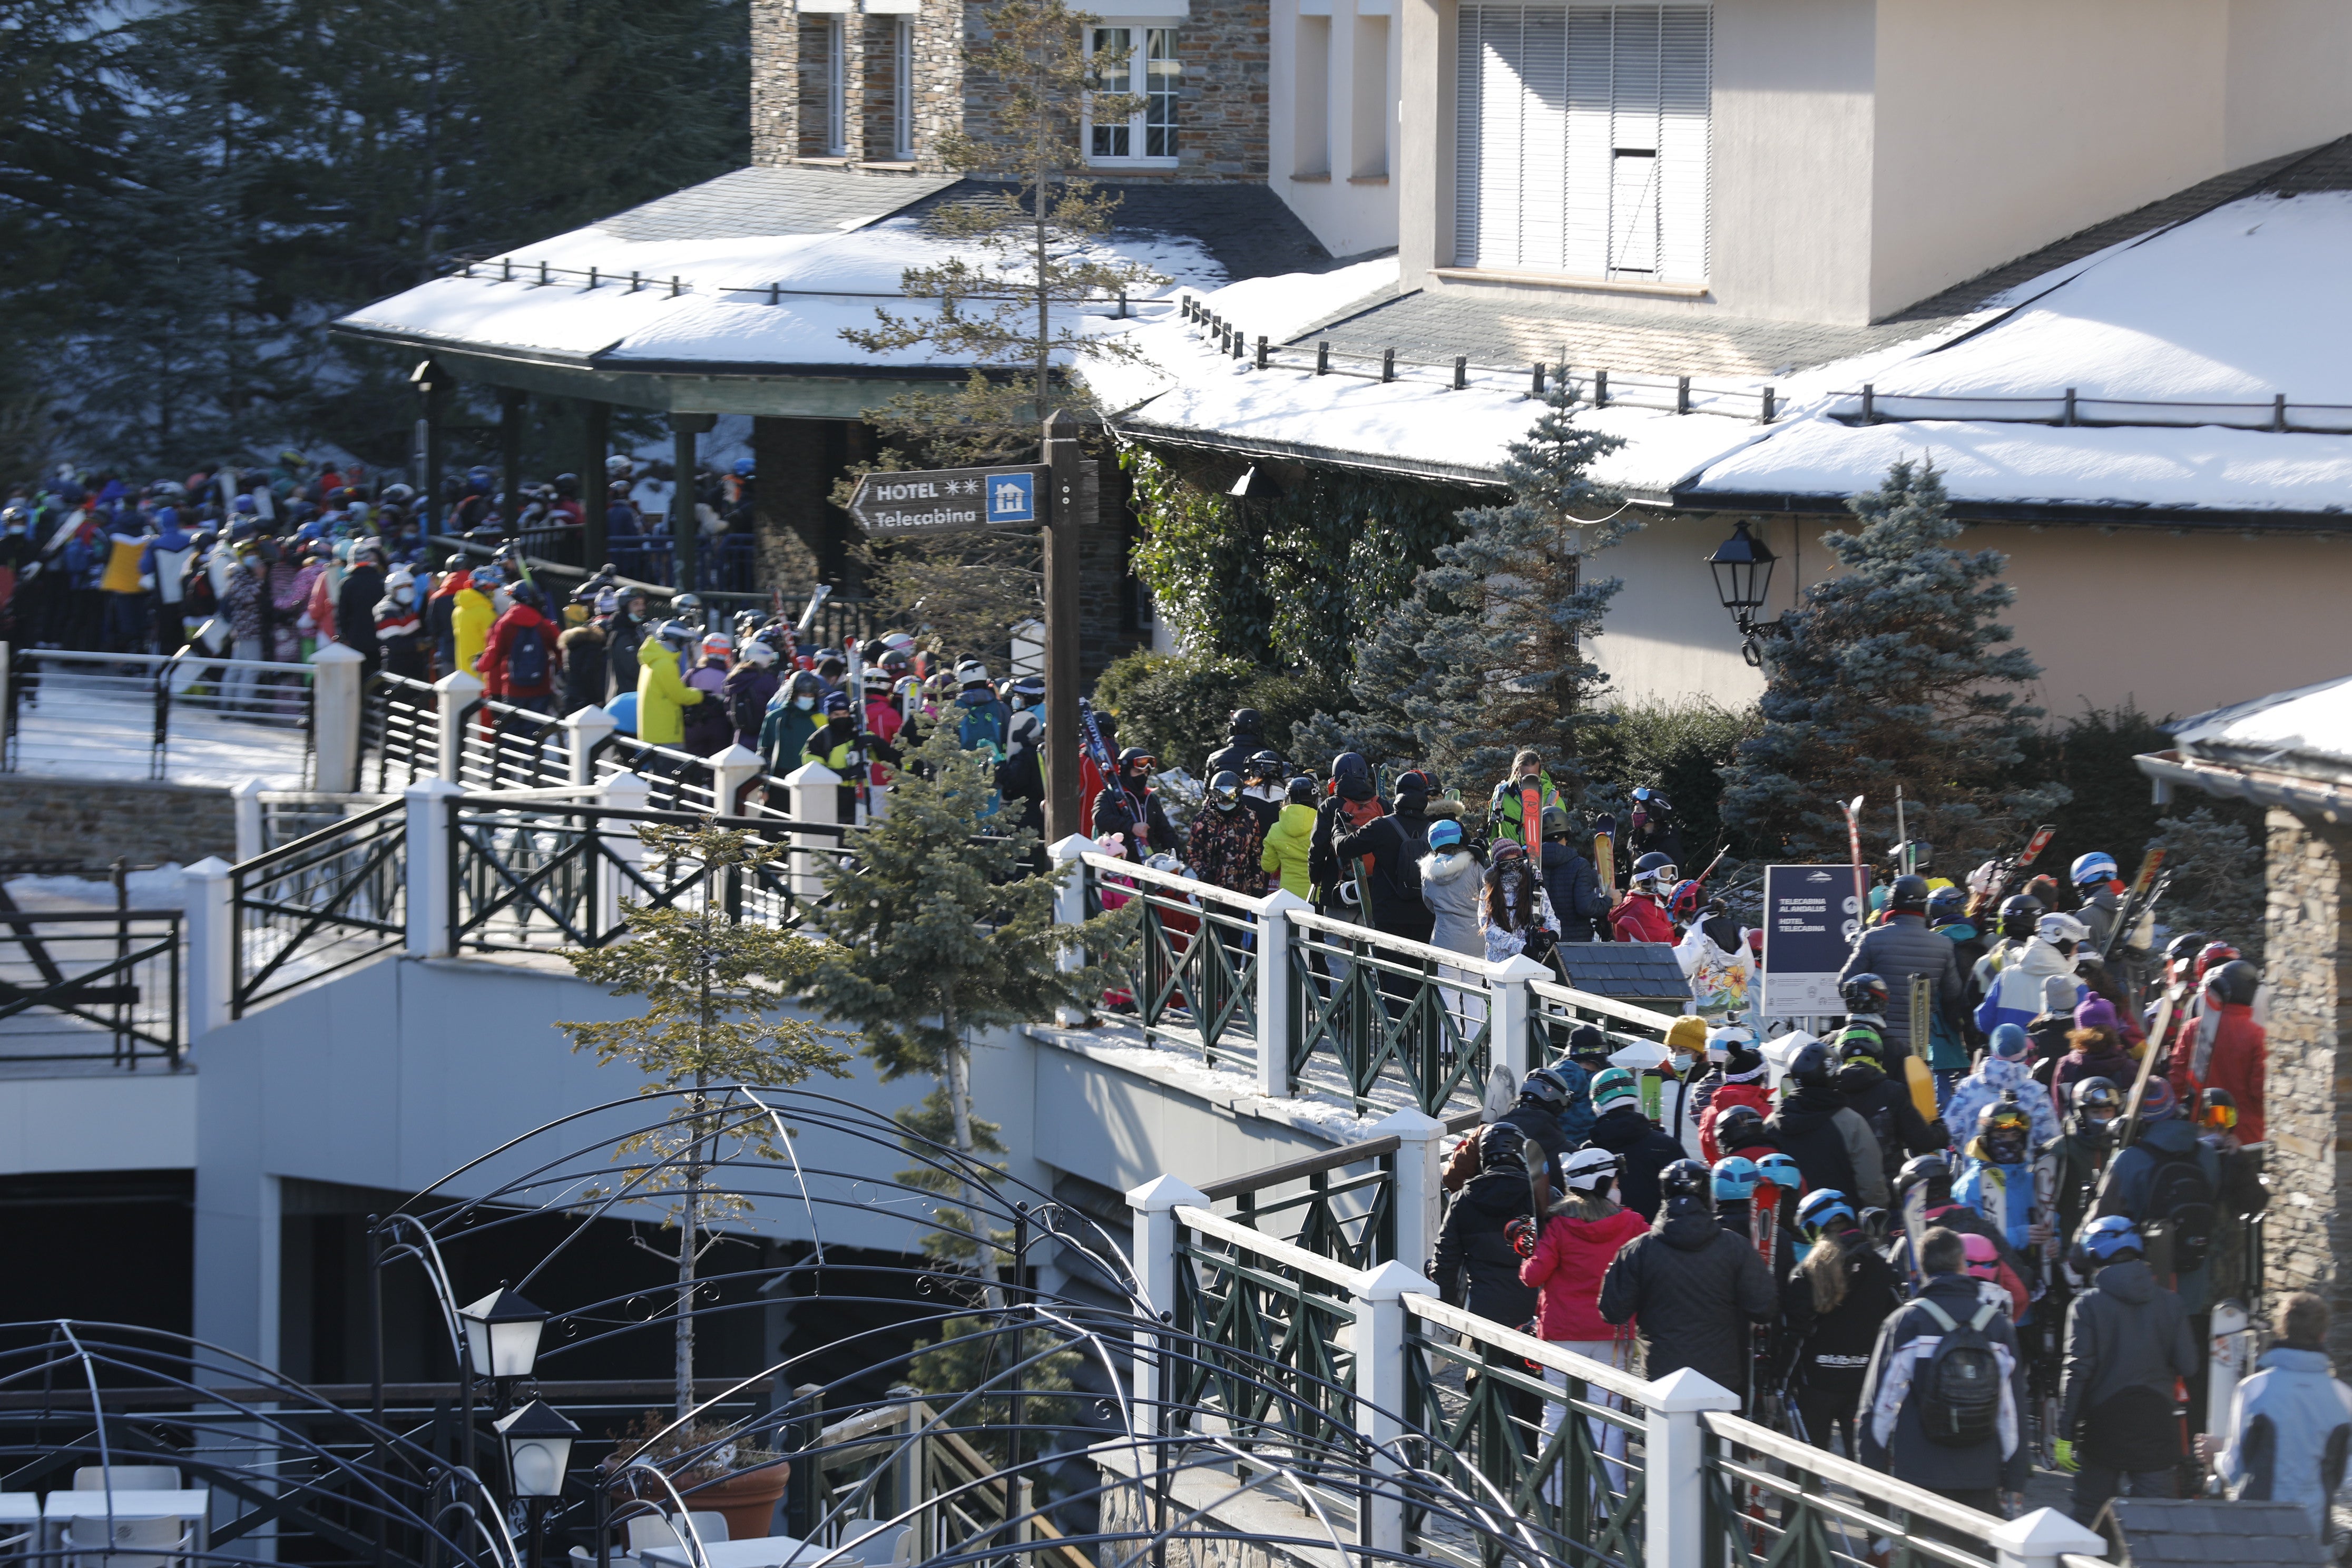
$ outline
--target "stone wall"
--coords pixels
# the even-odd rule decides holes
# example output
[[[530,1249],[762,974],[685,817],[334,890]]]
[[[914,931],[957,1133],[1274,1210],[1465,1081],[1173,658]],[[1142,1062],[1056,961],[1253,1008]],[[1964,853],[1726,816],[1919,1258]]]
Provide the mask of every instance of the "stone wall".
[[[235,859],[236,836],[233,805],[226,789],[151,783],[73,780],[12,774],[0,783],[0,857],[104,866],[120,857],[135,867],[173,861],[185,865],[210,856]]]
[[[2274,809],[2268,816],[2265,975],[2270,986],[2265,1110],[2272,1152],[2268,1165],[2272,1194],[2266,1226],[2266,1286],[2272,1298],[2294,1289],[2314,1290],[2328,1300],[2333,1312],[2332,1348],[2339,1358],[2352,1356],[2352,1284],[2335,1261],[2352,1238],[2338,1155],[2352,1115],[2352,1082],[2343,1047],[2352,1030],[2352,916],[2344,870],[2352,829],[2318,825]]]
[[[753,65],[751,79],[751,146],[753,164],[774,165],[792,163],[799,147],[797,77],[800,60],[799,20],[792,0],[751,0],[751,49]]]

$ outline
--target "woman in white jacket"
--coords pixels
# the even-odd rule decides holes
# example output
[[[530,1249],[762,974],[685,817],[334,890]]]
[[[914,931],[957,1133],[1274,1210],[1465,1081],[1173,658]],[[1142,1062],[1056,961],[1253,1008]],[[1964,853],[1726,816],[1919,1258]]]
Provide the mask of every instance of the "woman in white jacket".
[[[1422,900],[1434,917],[1431,945],[1483,959],[1486,945],[1480,928],[1480,905],[1484,886],[1483,866],[1457,820],[1440,818],[1433,820],[1427,834],[1431,852],[1419,862]],[[1447,1005],[1466,1035],[1475,1033],[1486,1016],[1483,984],[1474,984],[1469,972],[1441,966],[1439,976],[1446,984]]]

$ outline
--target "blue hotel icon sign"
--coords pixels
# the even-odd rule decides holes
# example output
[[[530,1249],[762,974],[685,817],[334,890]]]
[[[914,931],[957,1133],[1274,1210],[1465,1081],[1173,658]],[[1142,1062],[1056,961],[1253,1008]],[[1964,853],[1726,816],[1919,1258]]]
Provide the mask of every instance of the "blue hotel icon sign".
[[[990,473],[986,479],[987,524],[1032,523],[1036,521],[1034,499],[1035,475],[1031,471]]]

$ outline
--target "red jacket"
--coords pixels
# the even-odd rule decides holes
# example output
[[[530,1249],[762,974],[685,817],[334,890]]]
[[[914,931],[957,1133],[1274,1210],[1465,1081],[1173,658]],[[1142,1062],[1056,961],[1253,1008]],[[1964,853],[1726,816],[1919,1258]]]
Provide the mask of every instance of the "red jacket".
[[[1647,1233],[1649,1226],[1637,1211],[1622,1207],[1614,1214],[1597,1220],[1583,1220],[1555,1214],[1547,1222],[1534,1255],[1519,1265],[1520,1282],[1539,1289],[1538,1336],[1549,1341],[1605,1341],[1616,1338],[1620,1330],[1599,1315],[1598,1299],[1603,1277],[1621,1249],[1635,1237]]]
[[[1652,942],[1672,944],[1676,941],[1671,921],[1663,907],[1650,898],[1637,894],[1629,894],[1625,900],[1610,911],[1609,920],[1613,940],[1623,942]]]
[[[477,662],[477,670],[483,679],[486,697],[542,696],[552,689],[559,667],[557,638],[561,629],[530,606],[517,603],[497,619],[489,633],[483,651]],[[546,679],[530,686],[517,687],[508,682],[506,666],[509,648],[518,627],[532,625],[540,626],[545,648]]]
[[[2187,1113],[2194,1118],[2197,1098],[2204,1088],[2219,1088],[2230,1092],[2235,1102],[2237,1117],[2235,1134],[2241,1145],[2265,1142],[2264,1089],[2267,1038],[2263,1027],[2253,1020],[2250,1005],[2221,1003],[2209,996],[2207,1004],[2213,1028],[2209,1046],[2204,1039],[2204,1016],[2182,1033],[2174,1045],[2170,1076]],[[2205,1071],[2201,1076],[2195,1071],[2201,1044],[2204,1047]]]
[[[1699,1131],[1704,1157],[1710,1165],[1723,1157],[1715,1136],[1716,1122],[1722,1112],[1736,1105],[1752,1106],[1760,1115],[1770,1116],[1772,1110],[1770,1092],[1759,1082],[1726,1083],[1716,1090],[1701,1118]]]

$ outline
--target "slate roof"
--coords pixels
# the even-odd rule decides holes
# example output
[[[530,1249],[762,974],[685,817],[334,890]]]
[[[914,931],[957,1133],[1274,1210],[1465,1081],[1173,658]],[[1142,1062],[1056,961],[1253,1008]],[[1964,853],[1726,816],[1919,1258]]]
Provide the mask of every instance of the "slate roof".
[[[1513,367],[1538,361],[1622,371],[1722,378],[1769,377],[1898,343],[1956,326],[1993,296],[2141,234],[2168,227],[2250,195],[2352,188],[2352,137],[2218,175],[2043,247],[1864,326],[1629,310],[1572,296],[1554,300],[1496,294],[1472,288],[1396,291],[1366,305],[1360,301],[1298,334],[1294,343],[1327,339],[1338,349],[1374,353],[1391,346],[1405,360],[1443,363],[1460,354],[1480,366]]]
[[[1690,983],[1682,972],[1672,947],[1664,943],[1562,942],[1557,948],[1572,987],[1622,1000],[1687,999]]]
[[[2129,1568],[2179,1564],[2184,1568],[2238,1563],[2275,1565],[2322,1564],[2329,1560],[2320,1542],[2311,1535],[2309,1517],[2293,1503],[2193,1500],[2118,1499],[2110,1503],[2096,1527],[2111,1542],[2110,1560]],[[2124,1550],[2116,1554],[2112,1544],[2120,1539]]]
[[[1304,272],[1319,273],[1339,265],[1271,188],[1262,184],[1175,184],[1153,182],[1093,181],[1096,189],[1119,197],[1113,227],[1121,235],[1181,237],[1196,241],[1223,269],[1229,280]],[[967,180],[954,183],[908,209],[916,216],[991,187],[987,182]]]

